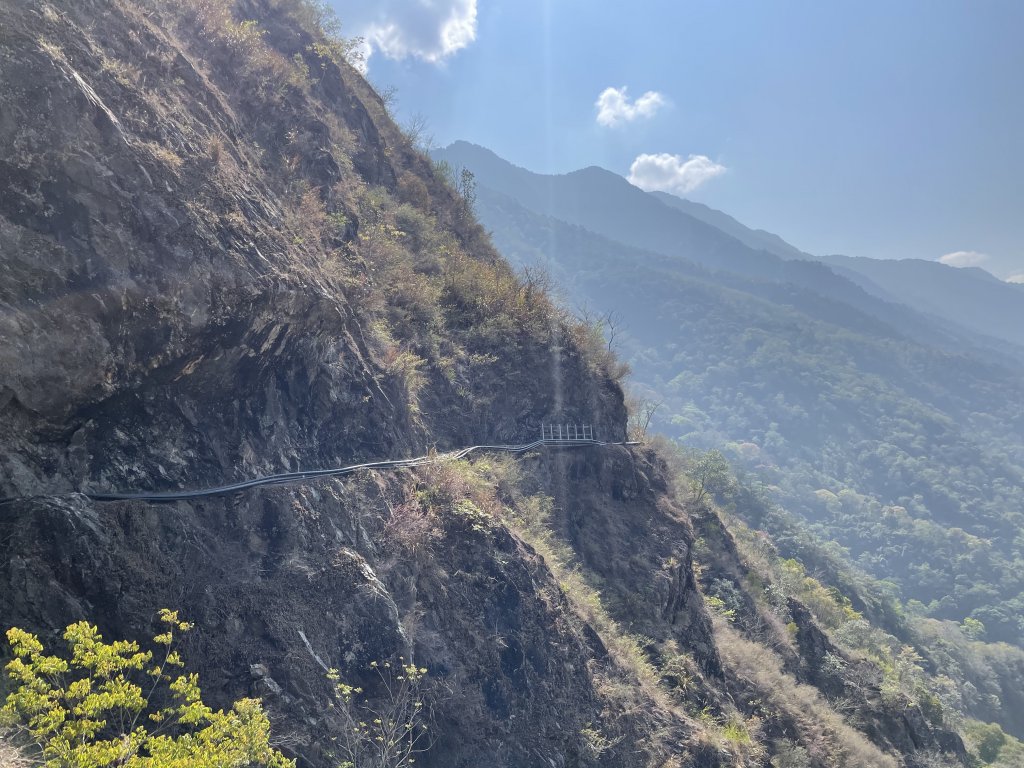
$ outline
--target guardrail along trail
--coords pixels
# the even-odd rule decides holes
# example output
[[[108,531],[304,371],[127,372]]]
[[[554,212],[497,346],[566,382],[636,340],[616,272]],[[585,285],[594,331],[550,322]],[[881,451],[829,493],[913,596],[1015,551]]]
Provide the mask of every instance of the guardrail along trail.
[[[256,487],[276,485],[288,485],[319,478],[341,476],[367,469],[383,470],[408,468],[462,459],[471,453],[485,451],[519,454],[543,447],[567,448],[598,447],[618,445],[636,445],[636,442],[605,442],[589,438],[572,439],[544,438],[530,443],[519,445],[482,445],[466,447],[455,451],[406,459],[379,461],[334,468],[310,470],[270,475],[216,487],[195,490],[158,492],[148,491],[112,491],[108,492],[86,491],[81,494],[95,501],[112,501],[131,500],[155,502],[169,502],[224,495]],[[0,503],[9,503],[19,499],[9,498],[0,500]]]

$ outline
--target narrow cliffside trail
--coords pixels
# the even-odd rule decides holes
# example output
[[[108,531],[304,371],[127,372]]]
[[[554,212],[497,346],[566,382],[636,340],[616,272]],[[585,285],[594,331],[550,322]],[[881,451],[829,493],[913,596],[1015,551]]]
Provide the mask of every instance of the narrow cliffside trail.
[[[820,696],[804,713],[762,703],[771,691],[723,659],[694,565],[693,507],[663,455],[647,446],[629,446],[621,367],[597,329],[559,307],[538,275],[518,275],[497,255],[467,200],[394,123],[384,103],[346,58],[354,49],[334,33],[319,4],[300,0],[29,0],[0,4],[0,404],[0,542],[0,622],[53,639],[72,621],[88,619],[109,638],[146,639],[160,608],[176,609],[197,626],[184,653],[215,707],[252,693],[265,700],[274,728],[303,768],[332,767],[328,666],[375,695],[369,664],[401,655],[425,667],[438,695],[433,710],[435,745],[416,762],[428,768],[668,768],[766,765],[782,744],[806,750],[814,768],[916,766],[915,745],[936,742],[927,723],[864,735],[843,724]],[[608,442],[572,442],[601,450],[534,450],[565,444],[549,438],[519,446],[522,424],[586,422]],[[187,489],[207,490],[104,493],[94,489]],[[432,445],[472,447],[431,457]],[[148,502],[174,501],[173,516]],[[337,468],[276,473],[282,467]]]
[[[461,460],[474,453],[484,452],[520,454],[546,447],[558,449],[616,446],[632,446],[641,445],[639,441],[606,442],[590,439],[557,439],[551,438],[518,445],[477,445],[439,454],[435,453],[407,459],[383,460],[339,467],[274,474],[210,488],[181,491],[83,491],[81,495],[94,501],[125,501],[170,502],[226,495],[249,489],[274,485],[292,485],[316,479],[348,475],[363,470],[389,470],[408,469]],[[24,499],[12,498],[0,498],[0,504],[7,504]]]

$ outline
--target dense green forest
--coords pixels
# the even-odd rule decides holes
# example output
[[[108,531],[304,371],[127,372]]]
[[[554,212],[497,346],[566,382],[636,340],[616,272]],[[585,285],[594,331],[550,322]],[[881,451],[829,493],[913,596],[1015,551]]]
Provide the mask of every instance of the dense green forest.
[[[437,156],[478,173],[478,214],[507,258],[532,272],[545,271],[564,289],[563,301],[581,308],[631,363],[634,395],[654,410],[652,428],[695,450],[719,449],[790,521],[799,521],[838,559],[867,574],[922,627],[927,619],[962,623],[975,639],[1020,645],[1024,630],[1024,419],[1019,407],[1024,395],[1016,357],[976,344],[972,330],[959,329],[927,339],[920,331],[929,321],[909,307],[886,303],[881,311],[859,286],[838,275],[808,281],[820,264],[796,274],[766,251],[756,253],[767,262],[750,269],[735,255],[717,261],[702,250],[698,260],[684,243],[675,253],[650,232],[640,234],[607,212],[601,226],[619,239],[595,233],[582,216],[564,206],[552,216],[541,191],[545,183],[571,197],[574,176],[536,177],[461,143]],[[623,196],[630,204],[666,208],[656,216],[687,215],[650,196],[647,203],[633,201],[635,189],[618,190],[621,179],[588,168],[585,195]],[[745,519],[786,541],[794,541],[775,516],[748,513]],[[717,252],[754,256],[730,235],[722,232]]]

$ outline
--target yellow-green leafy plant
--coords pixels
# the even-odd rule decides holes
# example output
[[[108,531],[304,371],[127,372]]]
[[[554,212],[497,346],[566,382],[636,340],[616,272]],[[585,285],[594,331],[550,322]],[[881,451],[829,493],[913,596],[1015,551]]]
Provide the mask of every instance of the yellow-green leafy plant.
[[[0,709],[0,729],[8,730],[22,754],[49,768],[289,768],[295,764],[270,746],[270,724],[257,699],[241,699],[228,711],[215,711],[203,703],[196,673],[185,673],[183,660],[175,647],[175,638],[193,627],[166,608],[159,613],[164,631],[153,638],[160,652],[143,651],[135,641],[105,642],[96,627],[84,621],[69,625],[64,633],[69,658],[44,654],[44,646],[35,635],[15,627],[6,632],[14,657],[5,667],[10,690]]]
[[[624,739],[621,736],[615,739],[611,739],[606,736],[600,728],[588,722],[580,731],[580,739],[583,752],[593,759],[599,758],[607,751],[613,748]]]
[[[335,685],[336,702],[332,708],[339,734],[333,737],[339,748],[340,768],[408,768],[415,764],[417,756],[427,751],[432,746],[427,724],[428,712],[425,688],[426,669],[407,662],[400,656],[397,664],[373,661],[369,665],[379,684],[373,698],[368,698],[363,688],[354,686],[342,681],[337,670],[329,670],[328,677]]]

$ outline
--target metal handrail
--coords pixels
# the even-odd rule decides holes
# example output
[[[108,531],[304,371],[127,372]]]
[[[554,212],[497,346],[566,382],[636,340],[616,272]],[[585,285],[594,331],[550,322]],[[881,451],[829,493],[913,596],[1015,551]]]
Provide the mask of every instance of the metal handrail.
[[[520,454],[542,447],[565,448],[634,445],[638,442],[606,442],[588,438],[575,438],[561,437],[538,440],[520,445],[482,445],[472,446],[449,452],[406,459],[377,461],[334,468],[319,469],[269,475],[212,488],[191,490],[158,492],[152,491],[82,491],[83,495],[94,501],[130,501],[169,502],[224,495],[258,487],[276,485],[288,485],[319,478],[342,476],[366,469],[378,469],[382,470],[412,468],[461,459],[473,452],[486,451]],[[0,499],[0,503],[8,503],[19,500],[14,498]]]

